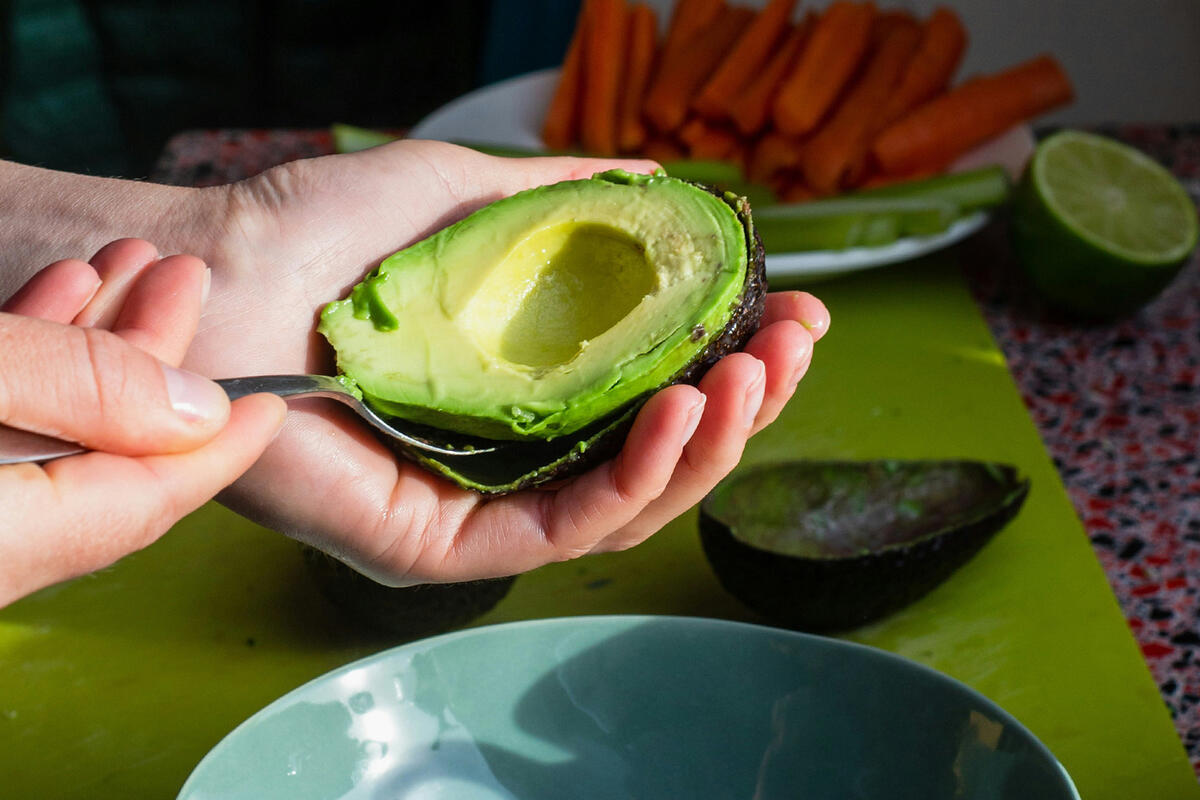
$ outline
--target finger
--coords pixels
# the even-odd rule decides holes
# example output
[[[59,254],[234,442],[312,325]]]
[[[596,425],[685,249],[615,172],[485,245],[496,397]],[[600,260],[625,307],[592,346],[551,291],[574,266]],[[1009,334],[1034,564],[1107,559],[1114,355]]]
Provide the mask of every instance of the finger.
[[[0,314],[0,423],[85,444],[89,448],[125,455],[174,452],[192,449],[211,438],[225,424],[229,411],[228,398],[220,387],[203,377],[168,366],[108,331],[70,326],[7,314]]]
[[[526,189],[561,181],[590,178],[597,173],[615,169],[620,169],[634,173],[649,173],[660,166],[655,162],[645,159],[583,158],[575,157],[531,157],[515,159],[487,156],[471,174],[479,185],[488,189],[497,188],[506,193],[513,193]],[[499,182],[501,186],[494,186]]]
[[[796,291],[770,292],[766,298],[766,306],[760,325],[766,327],[780,320],[791,319],[799,322],[811,332],[813,341],[817,341],[823,337],[828,330],[830,323],[829,312],[820,300],[807,292]]]
[[[744,351],[761,361],[765,368],[765,385],[764,398],[752,429],[755,434],[774,421],[792,396],[796,387],[810,365],[813,352],[813,337],[810,331],[798,322],[790,319],[783,319],[759,330],[745,346]]]
[[[177,255],[165,258],[146,269],[134,283],[112,327],[113,332],[126,341],[167,363],[177,365],[182,359],[196,331],[211,274],[202,260],[188,255]]]
[[[221,502],[268,527],[351,561],[359,568],[389,550],[389,564],[413,560],[406,549],[417,550],[422,544],[412,532],[420,529],[424,514],[435,515],[444,510],[438,493],[447,483],[396,455],[348,410],[343,411],[336,403],[294,401],[283,430],[255,465],[228,491],[222,493]],[[403,566],[394,566],[371,576],[382,582],[396,579],[407,569]],[[478,504],[482,496],[464,491],[460,494]]]
[[[5,303],[0,307],[0,311],[67,324],[90,302],[101,285],[101,278],[90,264],[76,259],[68,259],[52,263],[40,271]]]
[[[275,435],[287,410],[282,400],[271,395],[255,395],[238,400],[232,406],[228,425],[209,443],[189,453],[132,458],[97,452],[51,462],[41,470],[41,480],[24,464],[20,473],[10,468],[0,469],[0,496],[8,500],[0,515],[12,527],[38,519],[38,535],[31,538],[30,547],[20,554],[6,554],[6,558],[22,557],[22,572],[41,585],[97,570],[154,541],[181,517],[198,507],[234,480],[250,466]],[[26,585],[19,594],[41,587]]]
[[[665,489],[677,465],[685,442],[690,438],[704,411],[704,397],[693,387],[681,385],[666,388],[650,399],[639,413],[618,456],[568,483],[556,492],[524,492],[494,500],[480,507],[469,519],[440,565],[417,564],[415,569],[441,573],[454,569],[464,575],[479,574],[505,575],[525,571],[551,561],[567,560],[589,552],[603,537],[632,520]]]
[[[114,241],[101,248],[89,261],[102,279],[102,285],[90,302],[74,319],[74,324],[85,327],[109,328],[115,320],[137,277],[148,267],[157,262],[159,256],[156,248],[145,240],[127,238]]]
[[[394,163],[399,158],[416,158],[436,166],[441,190],[446,191],[462,205],[468,209],[526,189],[566,180],[585,178],[610,169],[623,169],[630,172],[649,173],[660,166],[655,162],[645,159],[616,158],[546,157],[507,158],[489,155],[448,143],[424,140],[402,140],[353,155],[377,160],[381,167]]]
[[[766,378],[763,364],[747,353],[736,353],[726,357],[713,366],[701,381],[699,387],[707,397],[707,403],[698,428],[687,444],[666,489],[633,521],[605,539],[594,548],[594,553],[624,549],[639,543],[700,501],[715,484],[735,467],[741,458],[745,444],[760,409],[765,390]]]

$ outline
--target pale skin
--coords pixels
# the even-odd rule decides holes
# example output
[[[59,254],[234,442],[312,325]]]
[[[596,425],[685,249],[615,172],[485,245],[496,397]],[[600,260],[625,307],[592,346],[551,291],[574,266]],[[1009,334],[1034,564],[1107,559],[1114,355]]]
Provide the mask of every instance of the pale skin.
[[[0,500],[22,481],[40,482],[61,512],[53,525],[7,510],[0,546],[9,554],[20,540],[38,538],[42,552],[69,553],[65,560],[26,554],[25,567],[0,568],[0,603],[113,560],[147,544],[224,485],[219,500],[260,523],[332,553],[376,580],[395,585],[509,575],[580,555],[631,548],[700,500],[739,460],[748,437],[775,419],[811,363],[814,343],[830,326],[821,301],[802,291],[769,294],[763,323],[744,350],[720,360],[696,387],[680,385],[661,390],[642,409],[623,449],[615,459],[555,486],[491,499],[462,490],[392,455],[354,416],[328,401],[295,401],[272,442],[284,410],[274,397],[192,404],[183,423],[162,421],[170,436],[137,427],[155,402],[163,420],[172,418],[162,371],[143,367],[140,386],[150,399],[134,400],[132,391],[113,392],[100,418],[71,402],[50,407],[36,400],[46,389],[4,380],[9,364],[0,369],[0,421],[20,427],[51,429],[105,451],[45,465],[0,468]],[[614,166],[644,172],[655,165],[640,160],[499,159],[442,143],[403,141],[355,154],[295,162],[226,188],[190,189],[81,177],[0,163],[0,238],[9,242],[0,271],[2,297],[24,279],[23,266],[90,252],[123,235],[143,238],[112,243],[90,260],[53,266],[4,310],[44,320],[0,316],[0,333],[33,342],[22,363],[42,362],[85,335],[124,345],[130,360],[155,358],[207,377],[334,371],[331,353],[314,330],[316,314],[386,256],[493,200],[532,186],[585,176]],[[55,392],[75,379],[101,373],[82,359],[55,372]],[[186,465],[162,479],[147,480],[146,458]],[[129,471],[87,469],[87,460],[119,458]],[[211,287],[201,316],[205,262],[211,269]],[[35,423],[11,409],[42,408]],[[195,254],[160,260],[158,252]]]

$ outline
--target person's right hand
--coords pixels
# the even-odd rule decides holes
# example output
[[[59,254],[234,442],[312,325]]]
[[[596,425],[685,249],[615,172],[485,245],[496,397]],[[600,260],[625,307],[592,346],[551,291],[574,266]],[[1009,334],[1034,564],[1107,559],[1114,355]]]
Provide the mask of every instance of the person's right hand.
[[[78,442],[95,451],[38,465],[29,463],[0,466],[0,606],[46,585],[106,566],[122,556],[152,542],[182,516],[202,504],[246,470],[272,439],[284,419],[285,404],[273,395],[253,395],[230,404],[222,389],[207,379],[176,369],[196,330],[208,275],[204,262],[190,256],[159,257],[152,246],[141,240],[120,240],[105,247],[89,262],[65,260],[46,267],[0,309],[0,422],[9,426]]]
[[[763,322],[742,351],[720,358],[697,384],[668,386],[646,401],[616,458],[554,485],[492,498],[464,490],[396,455],[346,409],[323,400],[295,402],[283,432],[251,470],[218,499],[252,519],[331,554],[379,582],[394,585],[460,581],[516,574],[556,561],[632,547],[699,502],[738,463],[748,438],[777,417],[812,361],[814,344],[829,327],[829,313],[817,298],[801,291],[768,294]],[[383,258],[487,204],[521,190],[617,168],[646,172],[655,166],[649,161],[558,158],[498,158],[442,142],[405,140],[357,153],[291,162],[229,187],[219,187],[207,234],[181,247],[205,256],[213,268],[213,298],[186,362],[189,368],[212,377],[300,373],[335,374],[334,358],[314,326],[323,304],[342,296]]]

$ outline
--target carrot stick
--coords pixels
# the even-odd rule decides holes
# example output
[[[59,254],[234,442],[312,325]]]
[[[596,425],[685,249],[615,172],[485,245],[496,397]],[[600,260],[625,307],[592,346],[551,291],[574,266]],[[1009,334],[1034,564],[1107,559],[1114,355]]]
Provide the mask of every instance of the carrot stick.
[[[861,137],[857,140],[841,178],[841,186],[845,188],[856,188],[869,176],[872,166],[869,159],[870,145],[874,138],[885,126],[885,122],[877,112],[878,107],[886,103],[886,95],[874,99],[870,104],[872,110],[866,112],[867,122],[863,128]],[[873,25],[872,46],[878,52],[886,38],[898,29],[907,30],[902,36],[913,43],[908,47],[907,63],[911,63],[919,43],[922,28],[914,16],[906,10],[881,12]],[[906,63],[899,63],[889,83],[893,92],[907,67]]]
[[[778,131],[772,130],[762,136],[755,145],[748,159],[748,175],[752,180],[765,183],[770,182],[779,172],[796,167],[800,164],[803,145],[798,138],[786,135]]]
[[[911,12],[904,9],[891,9],[880,11],[876,16],[872,26],[872,44],[877,45],[897,26],[917,26],[918,22]]]
[[[675,55],[682,45],[711,24],[726,7],[725,0],[678,0],[669,23],[663,47],[664,61],[668,55]]]
[[[726,0],[677,0],[663,43],[658,54],[656,67],[650,83],[652,88],[664,72],[676,69],[679,61],[687,59],[687,46],[697,36],[713,25],[717,20],[730,10]]]
[[[687,147],[691,158],[701,160],[724,160],[730,158],[738,149],[740,142],[736,134],[729,128],[714,124],[701,118],[694,118],[680,128],[678,137]]]
[[[1043,55],[997,74],[973,79],[917,108],[878,134],[872,147],[872,153],[884,172],[897,173],[917,171],[928,165],[950,161],[980,143],[1027,119],[1069,102],[1073,97],[1073,88],[1061,65],[1051,56]]]
[[[739,93],[764,66],[776,45],[786,33],[796,0],[771,0],[747,26],[692,102],[692,109],[703,116],[717,119],[728,117],[731,106]]]
[[[793,67],[815,20],[815,16],[810,13],[805,20],[791,30],[765,66],[742,92],[734,98],[728,113],[739,130],[747,137],[760,132],[766,124],[775,95],[787,74]]]
[[[618,146],[620,151],[628,153],[636,152],[646,139],[646,129],[641,117],[641,105],[649,82],[655,56],[657,33],[657,22],[654,10],[642,2],[631,7],[628,17],[628,48],[624,71],[624,83],[619,102],[618,129]]]
[[[934,97],[947,87],[962,58],[967,42],[967,33],[957,14],[949,8],[939,6],[925,24],[917,51],[892,95],[888,98],[881,116],[885,125],[891,124],[910,110]]]
[[[669,132],[676,130],[684,121],[691,98],[712,72],[754,15],[750,9],[742,7],[729,7],[721,13],[715,21],[691,39],[680,56],[672,60],[664,53],[664,63],[646,95],[642,110],[646,118],[660,131]]]
[[[617,107],[623,61],[622,45],[626,30],[627,0],[588,0],[589,19],[583,53],[583,89],[581,119],[580,142],[585,151],[601,155],[612,155],[616,153],[616,129]]]
[[[815,199],[819,196],[813,189],[805,184],[801,176],[795,175],[785,179],[786,183],[780,186],[778,197],[781,202],[788,203],[797,203],[806,202]]]
[[[835,0],[819,18],[809,40],[791,74],[785,80],[774,102],[773,115],[776,126],[785,133],[799,135],[811,131],[823,118],[853,75],[865,52],[869,41],[874,10],[872,5]]]
[[[802,163],[802,169],[807,183],[818,192],[831,193],[845,186],[847,174],[863,163],[873,138],[879,129],[877,113],[914,53],[920,38],[920,29],[916,22],[884,21],[886,31],[878,46],[868,58],[860,77],[855,81],[829,121],[820,128],[805,147]]]
[[[586,13],[587,3],[581,7],[572,37],[565,56],[558,83],[547,110],[542,129],[542,140],[551,150],[566,150],[573,144],[578,133],[582,76],[582,52],[587,20]]]

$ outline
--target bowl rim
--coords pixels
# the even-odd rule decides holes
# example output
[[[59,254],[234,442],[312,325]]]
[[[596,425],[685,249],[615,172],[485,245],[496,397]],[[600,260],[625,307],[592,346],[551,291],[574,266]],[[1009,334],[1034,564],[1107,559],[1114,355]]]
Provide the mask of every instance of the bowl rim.
[[[314,685],[333,680],[342,675],[389,659],[407,650],[425,649],[459,639],[512,628],[563,627],[576,630],[580,625],[612,626],[624,629],[647,624],[681,625],[685,627],[735,630],[806,643],[882,660],[902,670],[908,670],[976,701],[990,713],[1025,736],[1038,754],[1057,767],[1061,785],[1073,800],[1081,800],[1074,782],[1065,768],[1049,748],[1017,718],[985,695],[962,681],[925,664],[887,650],[840,638],[807,633],[758,623],[702,616],[658,614],[585,614],[572,616],[549,617],[510,621],[470,627],[418,639],[381,650],[329,670],[294,687],[257,710],[224,735],[196,764],[179,790],[176,800],[185,800],[194,783],[210,763],[218,761],[240,733]]]

